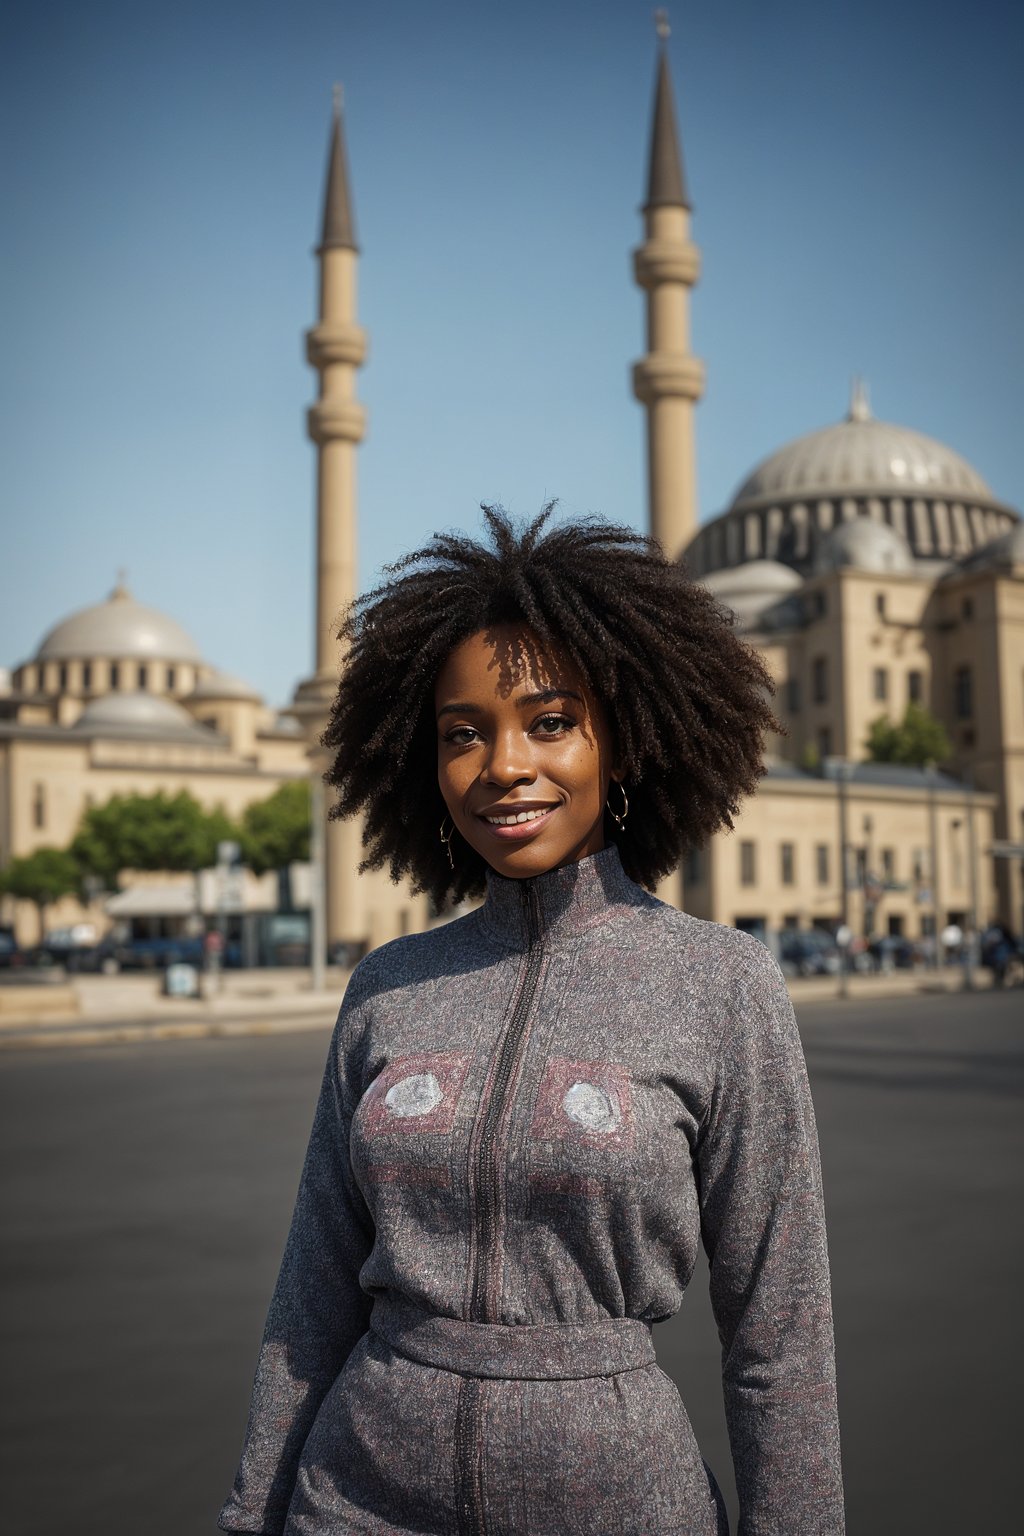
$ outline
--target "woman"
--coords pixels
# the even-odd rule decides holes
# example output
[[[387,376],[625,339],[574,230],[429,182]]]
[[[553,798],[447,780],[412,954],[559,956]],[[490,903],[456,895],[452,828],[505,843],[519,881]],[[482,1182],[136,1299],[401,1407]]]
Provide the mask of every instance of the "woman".
[[[657,881],[731,819],[762,773],[763,732],[781,727],[765,701],[774,684],[758,654],[733,635],[731,615],[643,535],[592,519],[543,530],[550,506],[519,534],[502,511],[485,507],[493,548],[447,533],[388,569],[391,579],[355,603],[340,628],[347,656],[327,732],[339,817],[365,812],[366,869],[385,864],[442,904],[484,894],[483,905],[444,925],[381,945],[354,969],[334,1031],[291,1228],[260,1351],[241,1465],[218,1522],[222,1530],[300,1535],[717,1536],[729,1530],[722,1499],[672,1380],[656,1365],[650,1327],[678,1310],[703,1240],[723,1354],[723,1391],[740,1504],[740,1535],[836,1536],[844,1530],[828,1259],[815,1122],[793,1010],[777,962],[753,936],[679,911],[650,894]]]

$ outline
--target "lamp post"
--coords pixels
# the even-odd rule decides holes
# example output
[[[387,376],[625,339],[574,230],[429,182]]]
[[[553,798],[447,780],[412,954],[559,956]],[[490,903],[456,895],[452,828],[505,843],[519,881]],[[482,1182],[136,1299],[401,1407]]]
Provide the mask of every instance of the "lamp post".
[[[973,784],[973,767],[969,763],[965,769],[965,791],[968,844],[970,906],[968,939],[964,977],[964,990],[975,990],[974,970],[976,962],[977,948],[978,903],[977,892],[977,862],[974,817]]]
[[[937,971],[940,967],[939,947],[940,943],[938,876],[938,844],[935,784],[935,761],[929,758],[925,764],[926,782],[928,807],[930,852],[929,856],[933,938],[933,946],[930,964],[931,968]]]
[[[823,759],[823,767],[828,775],[837,780],[840,833],[841,927],[846,939],[840,946],[840,975],[838,995],[844,998],[848,997],[848,948],[850,935],[849,914],[849,887],[847,861],[848,825],[847,784],[853,765],[843,758],[830,756]]]

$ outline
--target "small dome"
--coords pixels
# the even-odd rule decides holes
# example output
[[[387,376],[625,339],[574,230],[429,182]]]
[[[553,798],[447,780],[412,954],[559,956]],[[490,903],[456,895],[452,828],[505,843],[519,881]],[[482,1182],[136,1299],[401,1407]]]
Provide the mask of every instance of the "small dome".
[[[785,598],[802,585],[802,579],[796,571],[781,562],[764,559],[755,559],[734,567],[723,568],[697,579],[717,598],[732,609],[741,623],[748,623],[762,611]]]
[[[125,693],[113,692],[101,696],[88,703],[71,729],[82,734],[152,737],[186,736],[191,739],[211,740],[211,733],[203,727],[198,726],[186,710],[170,699],[143,692]]]
[[[753,502],[815,498],[831,495],[874,494],[916,497],[942,493],[990,503],[994,496],[984,480],[965,459],[943,444],[912,429],[876,420],[871,416],[864,388],[856,386],[846,420],[792,440],[760,463],[739,489],[731,503],[734,507]]]
[[[159,659],[172,662],[201,663],[202,657],[194,642],[176,622],[163,614],[137,603],[123,583],[119,582],[106,601],[78,611],[55,626],[42,640],[34,658],[38,661],[108,657],[115,659]]]
[[[217,701],[232,700],[261,702],[261,696],[249,685],[230,674],[215,669],[211,674],[201,679],[188,696],[187,701]]]
[[[816,573],[844,568],[854,568],[871,572],[912,573],[915,568],[910,546],[902,535],[890,525],[859,517],[842,523],[831,530],[819,544],[813,567]]]
[[[1024,562],[1024,519],[1009,529],[972,552],[949,570],[948,575],[953,576],[966,569],[976,569],[980,567],[1003,562],[1020,563]]]

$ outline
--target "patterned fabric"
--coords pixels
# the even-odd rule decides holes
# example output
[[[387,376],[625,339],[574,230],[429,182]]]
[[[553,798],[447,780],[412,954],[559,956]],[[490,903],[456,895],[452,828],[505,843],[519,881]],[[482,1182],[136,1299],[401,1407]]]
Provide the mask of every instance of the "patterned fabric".
[[[676,911],[629,880],[612,845],[591,857],[523,881],[489,872],[486,900],[477,911],[427,933],[404,936],[368,954],[351,975],[330,1046],[291,1225],[261,1344],[239,1471],[217,1521],[221,1530],[275,1536],[727,1536],[725,1509],[675,1385],[655,1362],[650,1327],[678,1311],[703,1241],[722,1350],[723,1394],[741,1511],[738,1536],[843,1536],[844,1520],[828,1257],[817,1136],[801,1043],[784,978],[769,951],[751,935]]]

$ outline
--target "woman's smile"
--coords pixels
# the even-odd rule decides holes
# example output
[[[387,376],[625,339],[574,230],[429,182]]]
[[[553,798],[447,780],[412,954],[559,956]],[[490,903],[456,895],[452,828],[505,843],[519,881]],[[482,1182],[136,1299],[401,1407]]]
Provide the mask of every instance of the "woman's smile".
[[[503,841],[520,840],[537,835],[542,828],[546,826],[557,808],[556,804],[544,808],[532,809],[510,807],[507,811],[492,814],[478,813],[491,832]]]

